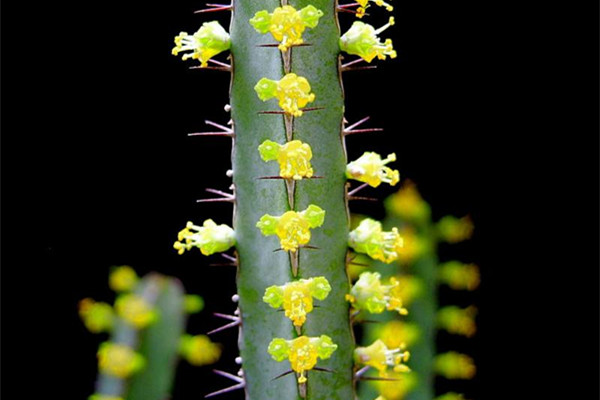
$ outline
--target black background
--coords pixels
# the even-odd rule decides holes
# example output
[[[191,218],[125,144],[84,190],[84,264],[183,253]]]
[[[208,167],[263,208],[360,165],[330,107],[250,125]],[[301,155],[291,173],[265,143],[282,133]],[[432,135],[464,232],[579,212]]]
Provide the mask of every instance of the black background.
[[[459,2],[436,1],[405,3],[396,0],[396,25],[382,36],[393,38],[399,58],[379,64],[377,71],[348,72],[344,77],[349,121],[371,115],[371,125],[385,128],[385,134],[348,138],[349,158],[356,158],[365,150],[397,153],[401,175],[416,181],[424,197],[432,204],[434,216],[471,214],[477,227],[474,239],[467,244],[442,248],[442,258],[477,262],[482,268],[483,284],[473,297],[480,310],[477,337],[470,342],[441,337],[440,345],[458,347],[474,355],[479,366],[477,380],[464,386],[439,382],[439,389],[463,389],[473,399],[540,397],[563,390],[571,397],[589,393],[586,385],[597,381],[598,252],[597,73],[596,10],[568,10],[543,3]],[[193,31],[209,18],[192,14],[202,2],[104,2],[23,2],[19,13],[5,12],[3,22],[4,84],[2,308],[5,385],[18,398],[52,397],[81,400],[93,391],[98,338],[86,332],[77,317],[76,303],[85,296],[112,301],[106,282],[109,265],[130,264],[141,273],[156,270],[182,278],[187,290],[210,299],[206,312],[191,319],[188,330],[197,334],[217,326],[210,311],[231,311],[235,271],[209,267],[199,252],[178,256],[170,246],[186,220],[230,222],[230,205],[196,205],[205,187],[226,188],[230,144],[226,138],[187,138],[186,133],[204,129],[203,119],[225,122],[229,75],[220,72],[187,70],[188,64],[170,55],[173,37],[181,30]],[[222,379],[181,364],[173,400],[194,399],[227,383]],[[232,370],[236,335],[230,331],[217,339],[228,346],[220,368]],[[355,204],[352,210],[382,217],[381,206]],[[385,22],[384,12],[373,10],[375,25]],[[341,15],[344,30],[353,17]],[[369,192],[383,198],[390,189]],[[594,39],[591,47],[581,45],[585,38]],[[228,14],[218,16],[227,27]]]

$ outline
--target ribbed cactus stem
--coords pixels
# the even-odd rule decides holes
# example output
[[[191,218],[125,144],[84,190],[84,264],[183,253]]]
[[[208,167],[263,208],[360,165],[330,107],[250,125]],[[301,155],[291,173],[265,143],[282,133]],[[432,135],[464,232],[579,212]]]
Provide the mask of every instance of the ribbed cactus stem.
[[[303,397],[313,400],[354,399],[352,351],[354,344],[345,294],[350,290],[345,265],[347,246],[348,223],[344,173],[346,160],[342,131],[343,111],[343,96],[338,67],[339,41],[340,34],[334,2],[325,0],[299,1],[291,3],[297,10],[311,4],[323,12],[317,28],[305,31],[303,35],[305,46],[296,46],[283,53],[276,47],[260,47],[275,42],[271,36],[258,34],[248,22],[259,10],[273,10],[282,4],[272,0],[245,1],[237,0],[233,2],[233,14],[230,31],[233,74],[231,90],[231,113],[235,134],[233,152],[233,179],[236,195],[234,215],[234,226],[239,267],[237,279],[241,323],[239,343],[245,382],[246,400],[294,400]],[[300,328],[294,328],[290,320],[271,308],[262,299],[265,289],[273,285],[282,285],[295,279],[324,276],[332,286],[331,294],[308,315],[306,323]],[[333,356],[318,363],[319,370],[309,370],[306,384],[298,384],[295,373],[273,380],[290,369],[290,363],[275,362],[266,349],[273,338],[295,339],[300,333],[310,337],[328,335],[338,347]],[[291,210],[304,211],[311,203],[318,206],[326,212],[323,226],[311,232],[310,247],[302,247],[295,251],[279,251],[280,244],[276,236],[264,237],[255,225],[264,214],[279,215]],[[263,77],[279,81],[288,72],[307,78],[316,97],[311,107],[317,108],[296,118],[280,113],[264,113],[279,110],[275,101],[261,102],[253,87]],[[317,178],[294,181],[290,179],[258,179],[274,175],[277,166],[263,162],[257,149],[267,139],[282,144],[294,139],[310,144],[313,153],[312,164]]]

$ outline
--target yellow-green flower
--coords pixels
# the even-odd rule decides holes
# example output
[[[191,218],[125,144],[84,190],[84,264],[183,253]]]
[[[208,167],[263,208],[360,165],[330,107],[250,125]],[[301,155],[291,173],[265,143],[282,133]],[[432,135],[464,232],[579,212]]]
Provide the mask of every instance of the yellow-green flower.
[[[451,351],[449,352],[437,355],[434,360],[434,370],[437,374],[449,379],[472,379],[476,373],[476,367],[472,358],[464,354]]]
[[[318,358],[323,359],[328,359],[338,347],[327,334],[319,337],[313,337],[301,336],[292,340],[287,340],[280,338],[276,338],[271,341],[268,348],[269,354],[278,362],[288,359],[293,370],[298,374],[298,382],[303,384],[307,380],[305,373],[313,368],[316,364]]]
[[[456,306],[447,306],[440,309],[437,314],[437,322],[439,327],[451,333],[468,337],[472,337],[476,332],[476,328],[475,317],[477,313],[477,309],[473,306],[462,309]]]
[[[313,102],[315,98],[315,94],[311,92],[311,87],[307,79],[292,73],[288,73],[279,81],[263,78],[256,84],[254,88],[258,96],[262,101],[266,101],[272,98],[277,98],[280,108],[290,115],[297,117],[302,116],[303,112],[301,109],[305,107],[308,103]]]
[[[375,336],[383,341],[388,348],[399,348],[404,345],[410,347],[417,342],[421,334],[420,330],[417,324],[410,322],[406,322],[398,320],[393,320],[383,324],[375,328]]]
[[[209,255],[219,252],[223,252],[234,246],[236,242],[234,230],[225,224],[217,225],[213,220],[209,219],[204,221],[203,226],[194,225],[192,222],[188,222],[185,228],[178,233],[178,241],[175,242],[173,247],[177,250],[179,254],[183,254],[186,250],[190,250],[195,247],[199,248],[202,254]]]
[[[400,230],[400,234],[403,239],[403,245],[402,250],[398,255],[398,261],[404,265],[410,265],[419,259],[424,255],[432,251],[430,240],[422,235],[417,234],[412,226],[408,225],[404,225]]]
[[[398,286],[396,290],[400,298],[402,298],[404,304],[407,305],[411,304],[415,299],[420,297],[424,290],[424,286],[423,281],[419,277],[412,275],[403,275],[401,278],[401,282]]]
[[[280,176],[287,179],[301,180],[303,178],[310,178],[313,174],[313,169],[310,162],[312,155],[311,146],[298,140],[292,140],[283,145],[277,143],[266,139],[258,148],[261,158],[265,161],[277,160],[280,167]]]
[[[382,0],[356,0],[356,1],[360,6],[357,10],[357,14],[355,15],[359,18],[362,18],[365,14],[367,8],[369,8],[370,4],[368,3],[374,3],[378,6],[383,7],[385,7],[388,12],[394,11],[393,10],[393,6],[387,3]]]
[[[98,363],[99,369],[102,373],[123,379],[130,376],[144,367],[145,361],[143,357],[128,346],[121,344],[117,344],[109,342],[105,342],[100,345],[97,355],[98,357]]]
[[[384,342],[378,339],[374,343],[367,347],[357,347],[354,352],[354,356],[356,363],[366,365],[374,368],[378,370],[380,376],[387,377],[388,367],[392,367],[394,372],[409,372],[410,370],[403,362],[409,361],[410,353],[404,350],[404,345],[394,349],[388,349]]]
[[[376,272],[365,272],[360,275],[359,279],[353,286],[350,293],[346,295],[346,299],[358,310],[366,310],[371,313],[376,314],[381,313],[386,310],[396,311],[401,315],[405,315],[409,313],[403,306],[402,300],[399,295],[400,291],[399,289],[400,283],[395,277],[390,277],[388,285],[383,285],[381,281],[381,275]]]
[[[319,300],[324,300],[328,295],[331,290],[331,286],[325,277],[313,277],[315,278],[303,279],[287,283],[280,286],[271,286],[266,289],[263,298],[264,301],[274,308],[284,307],[286,317],[290,318],[295,326],[302,326],[306,320],[306,315],[313,310],[313,297]]]
[[[372,258],[388,264],[398,259],[399,254],[402,250],[403,244],[403,239],[399,234],[397,228],[392,228],[392,231],[383,231],[381,223],[371,219],[367,218],[362,220],[358,227],[349,233],[349,246],[359,253],[367,254]]]
[[[204,307],[204,301],[202,297],[198,295],[189,294],[184,296],[184,309],[186,313],[190,314],[194,314],[200,312]]]
[[[449,243],[457,243],[471,238],[474,228],[473,223],[470,217],[457,218],[453,216],[445,216],[436,224],[437,231],[440,239]]]
[[[424,201],[413,182],[406,180],[403,184],[401,188],[394,194],[386,199],[385,204],[388,212],[405,220],[422,222],[427,220],[430,218],[431,212],[429,205]]]
[[[205,335],[197,335],[193,336],[189,335],[185,335],[181,338],[180,347],[180,353],[189,363],[195,366],[200,366],[212,364],[218,361],[221,355],[222,351],[221,345],[214,343]]]
[[[129,294],[125,294],[118,297],[115,303],[115,308],[117,315],[132,325],[141,330],[157,320],[158,316],[157,312],[151,304],[142,297],[136,294],[131,293]]]
[[[355,21],[349,30],[345,34],[341,36],[339,43],[341,50],[349,54],[356,55],[362,58],[369,63],[376,57],[383,60],[388,56],[391,58],[396,58],[397,54],[393,47],[391,39],[386,39],[384,43],[380,43],[378,35],[386,29],[394,24],[394,18],[390,16],[389,23],[376,30],[373,26],[364,23],[360,21]]]
[[[133,290],[138,283],[139,279],[134,269],[129,266],[120,266],[112,269],[109,275],[109,286],[113,291],[118,292],[122,292],[129,291]]]
[[[396,161],[396,157],[395,153],[391,153],[383,160],[378,153],[372,152],[365,152],[361,157],[356,160],[349,163],[346,169],[346,177],[350,179],[354,179],[358,181],[366,183],[372,187],[378,187],[382,182],[390,184],[392,186],[396,185],[399,181],[399,174],[398,170],[393,170],[385,165],[391,162]]]
[[[324,13],[310,4],[299,11],[289,5],[281,7],[276,7],[272,14],[265,10],[258,11],[250,21],[250,23],[258,33],[264,34],[270,32],[274,38],[281,44],[277,47],[283,52],[287,51],[289,47],[304,43],[302,34],[306,28],[315,28],[318,24],[319,19]]]
[[[79,302],[79,314],[84,324],[89,331],[93,333],[107,332],[112,329],[114,318],[114,313],[112,308],[109,304],[102,302],[97,302],[90,298],[85,298]]]
[[[289,211],[278,217],[266,214],[257,222],[256,226],[261,230],[262,234],[266,236],[275,234],[279,237],[282,250],[296,252],[299,246],[307,244],[310,240],[311,236],[310,229],[319,227],[324,223],[325,211],[319,207],[311,204],[307,209],[301,212]]]
[[[456,261],[450,261],[441,265],[439,269],[439,278],[441,282],[446,284],[455,290],[467,290],[471,291],[476,289],[480,283],[480,274],[478,266],[474,264],[466,264]]]
[[[456,393],[452,392],[449,392],[435,398],[434,400],[465,400],[464,396],[461,394]]]
[[[199,60],[201,63],[201,67],[206,67],[209,59],[222,52],[230,49],[231,43],[230,37],[227,31],[220,25],[218,21],[205,22],[200,29],[192,35],[182,31],[175,39],[175,46],[172,50],[172,55],[177,55],[181,52],[189,52],[183,54],[182,59],[186,60],[190,58]]]
[[[371,383],[384,398],[388,400],[405,400],[407,393],[411,392],[416,387],[418,378],[415,373],[408,374],[404,373],[388,372],[388,378],[397,379],[394,381],[373,381]]]
[[[89,395],[88,400],[125,400],[121,397],[108,395],[98,394],[94,394],[90,396]]]

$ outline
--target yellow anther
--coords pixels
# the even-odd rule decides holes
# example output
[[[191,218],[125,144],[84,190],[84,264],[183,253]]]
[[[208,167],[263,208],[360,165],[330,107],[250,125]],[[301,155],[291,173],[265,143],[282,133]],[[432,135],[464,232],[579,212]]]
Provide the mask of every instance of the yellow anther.
[[[368,3],[374,3],[378,6],[381,7],[385,7],[386,11],[391,12],[394,8],[391,4],[387,3],[382,0],[357,0],[357,2],[360,6],[357,10],[357,17],[360,18],[365,15],[366,9],[369,8],[370,4]]]

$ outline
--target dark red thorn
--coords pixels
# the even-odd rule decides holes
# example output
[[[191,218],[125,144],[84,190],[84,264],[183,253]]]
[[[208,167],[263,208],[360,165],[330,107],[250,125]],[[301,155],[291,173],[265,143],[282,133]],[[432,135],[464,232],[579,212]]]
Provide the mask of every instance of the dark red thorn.
[[[365,60],[364,59],[359,57],[359,58],[356,59],[345,64],[343,64],[341,65],[342,69],[346,68],[350,66],[361,62],[365,62]],[[369,118],[368,116],[367,119]]]
[[[208,398],[223,394],[237,390],[242,389],[245,387],[245,383],[240,383],[233,386],[217,391],[213,392],[209,394],[205,395],[205,398]]]
[[[325,109],[325,107],[308,107],[310,108],[305,108],[301,110],[304,112],[316,111]]]
[[[236,200],[233,198],[228,198],[220,197],[222,198],[218,198],[200,199],[196,200],[197,203],[201,203],[218,202],[228,202],[232,203]]]
[[[359,126],[370,119],[370,116],[367,116],[358,121],[348,127],[345,128],[345,130],[351,130]]]
[[[261,177],[255,178],[261,180],[275,179],[294,180],[291,178],[284,178],[280,176],[264,176],[266,177]],[[321,176],[314,176],[310,177],[305,177],[302,179],[322,179],[325,177]],[[298,181],[300,180],[296,180],[296,182]]]
[[[342,72],[352,71],[365,70],[371,69],[375,69],[378,67],[375,65],[371,66],[354,67],[346,68],[342,68]],[[206,66],[205,68],[207,68]]]
[[[361,190],[370,185],[366,184],[368,183],[364,183],[359,186],[355,188],[347,193],[348,196],[352,196]]]
[[[233,321],[238,321],[241,319],[237,316],[229,315],[228,314],[216,313],[217,312],[213,313],[214,316]]]
[[[205,188],[205,192],[206,191],[210,193],[217,194],[225,198],[232,199],[234,199],[234,195],[230,193],[224,192],[216,189],[210,188]]]
[[[352,201],[356,200],[360,200],[376,202],[380,200],[376,198],[367,197],[353,196],[348,196],[348,200]]]
[[[204,120],[205,124],[213,126],[218,128],[224,131],[224,132],[233,133],[233,131],[230,127],[219,124],[209,120]]]
[[[240,325],[241,324],[241,320],[237,320],[237,321],[232,322],[215,329],[210,331],[211,332],[207,332],[207,335],[211,335]]]
[[[338,12],[343,12],[357,14],[359,13],[355,10],[351,10],[346,8],[342,8],[338,6]]]
[[[244,379],[236,375],[231,374],[225,371],[218,370],[216,369],[211,370],[216,374],[227,378],[236,382],[240,383],[244,382]]]
[[[313,367],[312,371],[313,370],[316,371],[332,373],[335,373],[335,371],[333,370],[321,367]]]
[[[229,64],[224,63],[217,60],[211,59],[209,59],[208,62],[211,63],[221,66],[225,68],[231,68],[231,65]]]
[[[194,14],[204,13],[220,11],[232,10],[233,9],[232,5],[215,5],[207,4],[207,6],[211,7],[211,8],[194,11]]]
[[[237,263],[237,258],[229,255],[225,253],[221,253],[221,256],[226,259],[233,262]]]
[[[339,8],[346,8],[351,7],[358,6],[361,4],[357,3],[347,3],[349,4],[338,5]]]
[[[261,45],[257,45],[257,47],[269,47],[269,48],[273,47],[277,47],[280,45],[278,44],[263,44]],[[312,44],[308,43],[303,43],[301,44],[300,44],[289,46],[291,48],[295,47],[299,47],[312,46]]]
[[[304,246],[299,246],[300,249],[307,249],[320,250],[320,248],[315,246],[309,245],[302,245]]]
[[[234,135],[233,133],[225,132],[197,132],[193,133],[189,133],[188,136],[218,136],[233,137]]]
[[[289,370],[275,377],[270,381],[273,381],[279,379],[290,374],[294,372],[293,370]]]
[[[344,135],[348,135],[360,133],[377,132],[381,132],[385,130],[382,128],[366,128],[364,129],[348,130],[344,130]]]

